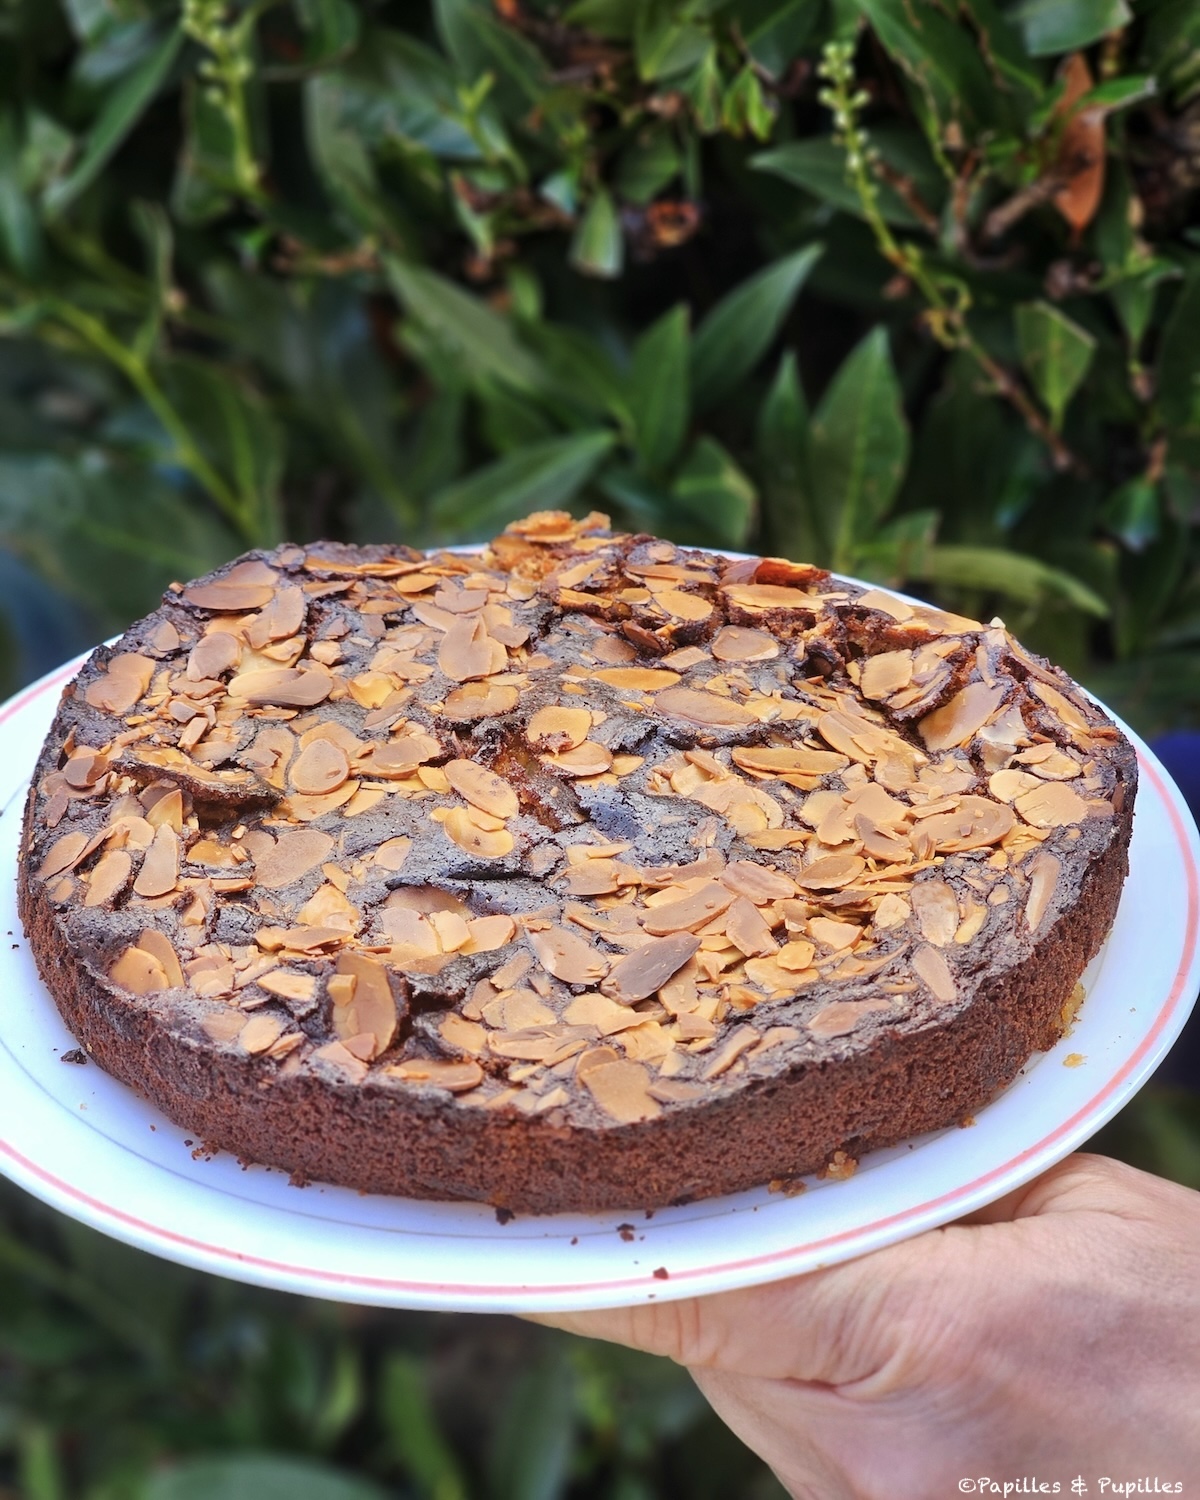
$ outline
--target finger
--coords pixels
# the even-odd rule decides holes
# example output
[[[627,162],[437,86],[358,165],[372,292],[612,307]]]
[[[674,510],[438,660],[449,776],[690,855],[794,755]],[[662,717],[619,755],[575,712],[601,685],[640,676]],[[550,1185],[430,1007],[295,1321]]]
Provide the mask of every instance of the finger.
[[[1058,1212],[1076,1211],[1133,1212],[1141,1205],[1146,1191],[1156,1180],[1145,1174],[1104,1157],[1089,1153],[1075,1153],[1054,1165],[1041,1176],[955,1222],[964,1226],[996,1224]]]
[[[800,1277],[707,1297],[641,1303],[631,1307],[533,1315],[534,1321],[585,1336],[614,1342],[671,1359],[686,1366],[768,1378],[837,1383],[866,1378],[888,1357],[906,1282],[921,1259],[938,1260],[943,1254],[933,1236],[922,1236],[921,1240]],[[936,1279],[940,1274],[931,1263],[920,1279]]]

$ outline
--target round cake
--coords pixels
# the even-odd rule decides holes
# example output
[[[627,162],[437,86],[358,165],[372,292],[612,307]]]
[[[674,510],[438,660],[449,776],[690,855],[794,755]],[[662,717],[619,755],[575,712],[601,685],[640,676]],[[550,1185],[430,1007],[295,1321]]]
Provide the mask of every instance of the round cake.
[[[1126,867],[1137,769],[1132,745],[1067,676],[1020,647],[1003,628],[916,606],[788,560],[722,557],[555,512],[531,516],[473,554],[323,543],[252,554],[165,595],[161,608],[92,656],[64,694],[29,793],[20,876],[21,912],[47,987],[88,1055],[213,1149],[370,1192],[482,1200],[510,1212],[649,1208],[821,1172],[847,1174],[863,1151],[965,1120],[1070,1024],[1080,975],[1112,924]]]

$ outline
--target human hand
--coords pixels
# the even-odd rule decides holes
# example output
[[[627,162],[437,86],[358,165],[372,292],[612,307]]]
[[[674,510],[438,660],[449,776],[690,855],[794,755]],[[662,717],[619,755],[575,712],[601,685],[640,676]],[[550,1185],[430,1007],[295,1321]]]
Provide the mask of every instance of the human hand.
[[[594,1312],[541,1315],[537,1321],[670,1357],[686,1366],[720,1417],[767,1462],[797,1500],[932,1500],[960,1493],[960,1480],[1033,1478],[1063,1487],[1082,1474],[1096,1494],[1098,1478],[1158,1478],[1164,1483],[1200,1479],[1200,1195],[1102,1157],[1077,1154],[973,1218],[808,1276],[714,1296]]]

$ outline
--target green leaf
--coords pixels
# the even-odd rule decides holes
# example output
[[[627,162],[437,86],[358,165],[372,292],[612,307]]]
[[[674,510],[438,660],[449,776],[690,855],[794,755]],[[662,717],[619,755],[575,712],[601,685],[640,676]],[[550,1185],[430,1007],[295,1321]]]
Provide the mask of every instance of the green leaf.
[[[736,548],[744,546],[755,518],[757,494],[753,483],[715,439],[703,435],[694,445],[671,490],[673,504],[667,525],[674,540]]]
[[[573,1372],[561,1354],[547,1359],[518,1378],[496,1426],[489,1466],[491,1483],[488,1493],[496,1500],[558,1500],[566,1491],[575,1436],[574,1385]]]
[[[863,205],[847,174],[845,150],[831,138],[814,136],[790,142],[752,157],[750,163],[752,168],[770,173],[802,188],[839,209],[863,219]],[[878,206],[886,222],[900,227],[921,228],[921,221],[895,189],[886,183],[876,183]]]
[[[1200,268],[1193,268],[1179,293],[1163,332],[1157,360],[1156,377],[1159,410],[1167,426],[1182,432],[1200,430],[1200,335]]]
[[[304,33],[303,55],[296,63],[283,66],[276,64],[261,69],[262,76],[273,79],[300,76],[318,67],[325,67],[349,55],[358,43],[361,27],[359,12],[351,0],[294,0],[296,12]]]
[[[642,0],[580,0],[566,12],[564,19],[569,25],[581,27],[601,37],[617,40],[629,39],[633,36]]]
[[[149,1479],[137,1500],[246,1500],[253,1495],[253,1500],[386,1500],[386,1492],[371,1481],[334,1470],[324,1464],[287,1457],[248,1454],[235,1456],[186,1460]]]
[[[755,64],[774,80],[781,78],[792,61],[799,56],[802,47],[820,16],[821,8],[817,0],[743,0],[738,9],[738,23],[744,43]]]
[[[569,257],[572,265],[584,274],[607,279],[617,277],[621,272],[624,256],[624,243],[619,219],[612,199],[607,190],[601,187],[595,190],[573,238]]]
[[[874,530],[890,509],[903,478],[909,454],[909,434],[885,329],[879,327],[869,334],[843,362],[814,416],[810,431],[811,490],[817,501],[822,531],[830,538],[832,561],[837,570],[851,573],[858,546],[871,540]]]
[[[457,536],[473,539],[484,532],[494,531],[532,510],[562,508],[586,482],[614,445],[615,435],[606,431],[593,431],[555,438],[521,448],[434,495],[429,508],[431,519]]]
[[[40,266],[42,255],[41,232],[33,206],[22,182],[22,152],[19,142],[15,111],[5,110],[0,116],[0,250],[10,266],[26,278],[34,275]]]
[[[1055,429],[1060,431],[1067,406],[1088,372],[1095,352],[1096,339],[1056,308],[1044,301],[1019,305],[1016,310],[1016,328],[1021,360],[1049,412]]]
[[[768,140],[775,121],[776,105],[769,100],[757,75],[752,67],[747,65],[739,73],[725,94],[722,113],[724,127],[737,138],[749,133],[760,140]]]
[[[538,358],[520,344],[511,325],[491,308],[434,271],[389,257],[385,262],[389,280],[411,317],[431,334],[475,377],[492,377],[531,392],[546,384],[546,373]]]
[[[682,164],[680,153],[666,132],[656,132],[648,140],[630,147],[623,152],[618,164],[615,185],[620,197],[628,202],[643,205],[651,201],[678,173]]]
[[[1043,56],[1080,50],[1112,32],[1122,30],[1132,19],[1130,8],[1123,0],[1023,0],[1014,13],[1014,18],[1022,28],[1027,49],[1032,56]]]
[[[694,408],[698,414],[708,410],[736,389],[753,370],[779,332],[796,296],[824,247],[816,243],[787,256],[744,280],[708,313],[693,339],[691,369]]]
[[[183,40],[183,31],[174,25],[151,53],[115,87],[103,104],[89,132],[79,159],[67,175],[50,183],[44,194],[44,205],[49,215],[58,216],[90,185],[137,124],[148,106],[163,84],[179,53]]]
[[[497,75],[497,86],[507,111],[513,113],[541,102],[546,86],[546,63],[541,53],[509,26],[502,25],[496,18],[490,6],[478,0],[434,0],[433,10],[438,31],[446,49],[464,80],[473,84],[490,71]]]
[[[630,386],[630,405],[635,425],[635,443],[641,467],[654,475],[669,468],[681,446],[687,425],[689,409],[689,314],[686,305],[679,304],[661,317],[639,340],[635,349]]]
[[[1107,530],[1117,537],[1132,551],[1140,552],[1157,539],[1161,529],[1158,485],[1144,476],[1138,476],[1123,484],[1109,496],[1101,509],[1101,518]]]
[[[430,1500],[467,1500],[468,1490],[454,1454],[441,1430],[429,1396],[424,1364],[412,1355],[395,1353],[388,1356],[380,1377],[380,1414],[387,1431],[389,1444],[396,1461]]]
[[[171,209],[184,225],[203,224],[227,212],[232,205],[234,193],[234,135],[227,115],[210,97],[199,80],[186,78],[183,91],[184,145],[179,157],[171,193]]]
[[[911,80],[925,133],[935,147],[939,149],[947,122],[960,121],[971,132],[993,122],[1004,107],[1004,95],[995,89],[975,38],[938,6],[923,3],[915,8],[906,0],[855,0],[880,41]]]
[[[764,519],[771,549],[795,560],[825,564],[828,560],[828,545],[818,529],[808,471],[808,412],[800,381],[794,352],[788,351],[781,361],[777,376],[760,410],[756,438],[757,473],[763,497]]]
[[[711,43],[711,35],[707,29],[679,17],[680,8],[676,0],[643,0],[638,9],[635,34],[635,49],[639,76],[645,83],[673,77],[690,70],[702,61]]]
[[[936,545],[929,549],[927,567],[910,575],[923,581],[996,593],[1021,603],[1037,603],[1047,595],[1060,597],[1076,608],[1098,617],[1106,617],[1110,611],[1104,601],[1091,589],[1067,572],[1050,566],[1035,558],[998,548],[949,545]]]
[[[1152,75],[1130,76],[1106,80],[1086,93],[1073,104],[1070,110],[1071,117],[1086,111],[1096,111],[1106,114],[1118,111],[1152,96],[1157,92],[1157,81]]]

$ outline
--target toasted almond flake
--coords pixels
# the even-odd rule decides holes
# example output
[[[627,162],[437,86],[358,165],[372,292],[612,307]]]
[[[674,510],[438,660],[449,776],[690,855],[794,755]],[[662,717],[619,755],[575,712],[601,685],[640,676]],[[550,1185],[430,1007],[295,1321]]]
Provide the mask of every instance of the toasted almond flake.
[[[331,1065],[348,1074],[355,1083],[361,1082],[367,1076],[367,1068],[364,1062],[339,1040],[334,1040],[315,1050],[312,1054],[312,1058]]]
[[[748,861],[738,860],[730,863],[718,878],[728,889],[760,906],[776,901],[794,898],[798,892],[798,887],[792,878],[768,865],[755,864]]]
[[[85,688],[84,699],[90,706],[116,714],[124,714],[138,702],[150,687],[156,664],[152,659],[138,653],[118,653],[110,659],[103,674]]]
[[[82,859],[90,842],[86,833],[78,831],[62,835],[51,845],[37,871],[38,877],[45,880],[72,868]]]
[[[1003,683],[990,684],[979,681],[968,684],[943,705],[919,721],[918,728],[929,751],[941,751],[966,744],[1000,708],[1008,690]]]
[[[419,767],[442,754],[438,740],[431,735],[419,732],[408,732],[400,735],[386,744],[373,746],[370,758],[363,767],[372,775],[386,779],[406,777]]]
[[[655,594],[653,599],[656,605],[674,618],[692,622],[707,620],[712,612],[712,604],[701,595],[680,590],[668,589]]]
[[[207,680],[219,679],[224,673],[237,667],[241,661],[242,651],[241,641],[228,630],[214,630],[201,637],[190,652],[185,674],[188,682],[198,683]]]
[[[913,608],[904,601],[891,594],[879,589],[870,589],[853,601],[857,606],[882,612],[901,622],[911,619],[914,614]]]
[[[490,635],[483,620],[479,617],[463,616],[454,618],[440,645],[437,658],[438,667],[446,676],[459,683],[483,678],[505,670],[508,658],[506,648]]]
[[[727,937],[742,954],[748,957],[759,957],[770,956],[778,951],[779,945],[772,936],[771,928],[754,904],[744,896],[739,896],[724,916],[724,931]]]
[[[300,1002],[312,1001],[316,993],[317,982],[315,976],[298,972],[277,969],[259,977],[255,982],[268,993],[282,998]]]
[[[164,971],[169,987],[183,987],[185,981],[176,951],[168,938],[161,932],[154,928],[145,928],[139,935],[136,947],[152,956]]]
[[[756,715],[742,705],[709,692],[680,687],[672,687],[658,693],[654,699],[655,711],[692,723],[719,728],[740,727],[758,722]]]
[[[542,763],[549,768],[562,772],[572,777],[588,777],[601,775],[613,766],[613,757],[608,748],[594,741],[585,741],[579,745],[555,754],[546,754],[541,757]]]
[[[806,1029],[815,1036],[825,1039],[839,1037],[850,1033],[871,1013],[890,1008],[886,1001],[878,1000],[860,1001],[837,1001],[825,1006],[805,1023]]]
[[[107,905],[126,888],[132,873],[132,860],[129,854],[122,849],[110,849],[100,858],[91,874],[83,904],[88,907]]]
[[[1040,779],[1029,772],[1014,768],[1010,768],[994,772],[989,778],[988,787],[992,796],[1006,803],[1011,803],[1021,794],[1038,789]]]
[[[780,653],[780,645],[774,638],[762,631],[738,626],[724,626],[712,640],[711,649],[713,657],[719,661],[747,663],[775,659]]]
[[[412,842],[411,838],[400,836],[386,840],[375,849],[374,862],[382,868],[392,872],[398,872],[403,866],[410,852]]]
[[[821,856],[809,864],[795,876],[797,884],[804,889],[815,890],[839,889],[852,883],[865,869],[865,860],[851,852]]]
[[[853,945],[862,935],[862,929],[855,924],[820,916],[809,919],[808,930],[813,938],[836,951],[840,951]]]
[[[1065,751],[1055,746],[1039,746],[1033,751],[1026,751],[1017,755],[1016,760],[1029,766],[1038,778],[1056,780],[1070,780],[1080,775],[1082,770],[1081,763]]]
[[[277,1041],[286,1028],[287,1022],[279,1016],[261,1013],[251,1017],[240,1034],[239,1040],[246,1051],[253,1055],[263,1053]]]
[[[89,747],[82,747],[72,754],[63,768],[62,775],[67,785],[77,790],[87,790],[94,786],[108,769],[108,758],[99,750]]]
[[[386,1050],[393,1040],[398,1022],[397,1008],[386,970],[378,961],[364,954],[342,951],[337,960],[337,974],[354,977],[355,985],[352,999],[344,1005],[335,1005],[331,1013],[335,1033],[344,1043],[357,1036],[365,1034],[372,1039],[373,1045],[365,1061],[372,1060]]]
[[[1079,824],[1087,818],[1089,809],[1083,798],[1065,781],[1042,782],[1037,788],[1019,795],[1015,800],[1015,807],[1025,821],[1037,828],[1065,827]]]
[[[620,1004],[631,1005],[652,995],[678,972],[699,948],[700,940],[691,933],[679,932],[668,936],[652,939],[618,961],[600,987],[603,993]]]
[[[945,1004],[953,1002],[957,997],[957,986],[946,960],[939,949],[926,943],[918,946],[913,952],[911,963],[914,971],[930,990],[936,999]]]
[[[529,942],[542,966],[555,977],[571,984],[593,984],[604,978],[609,971],[609,961],[601,952],[565,927],[552,927],[544,931],[529,933]]]
[[[643,1064],[626,1059],[595,1063],[579,1075],[587,1088],[605,1113],[620,1124],[631,1124],[655,1118],[662,1113],[662,1107],[649,1093],[651,1075]]]
[[[525,737],[533,747],[556,753],[572,749],[584,743],[593,724],[593,715],[588,709],[553,705],[537,709],[526,727]]]
[[[1015,826],[1015,816],[1008,806],[980,797],[967,795],[958,797],[954,810],[921,818],[911,836],[912,847],[919,858],[926,858],[931,851],[962,852],[998,843]]]
[[[178,883],[180,851],[180,838],[168,824],[157,828],[133,887],[137,895],[148,898],[163,896],[175,889]]]
[[[780,947],[774,958],[775,963],[782,969],[792,972],[804,971],[811,966],[816,950],[812,943],[802,939],[792,939]]]
[[[594,669],[590,675],[594,678],[620,689],[658,693],[662,690],[675,687],[681,680],[679,673],[660,669],[628,667]]]
[[[881,899],[874,915],[873,924],[878,929],[884,930],[903,924],[912,914],[912,909],[908,901],[896,892],[888,892]]]
[[[289,781],[296,791],[304,795],[321,796],[327,794],[342,786],[349,776],[349,762],[344,751],[328,739],[316,739],[303,749],[289,770]]]
[[[281,832],[274,847],[256,857],[256,884],[267,890],[281,889],[300,879],[325,861],[333,850],[334,840],[331,835],[314,829]]]
[[[441,712],[442,716],[454,722],[468,722],[481,718],[504,715],[515,709],[519,701],[519,690],[514,685],[482,682],[473,682],[448,692]]]
[[[332,691],[334,680],[328,670],[318,664],[303,669],[281,668],[254,669],[237,674],[230,681],[228,690],[231,698],[248,705],[287,707],[310,707],[325,701]]]
[[[1032,932],[1036,933],[1040,927],[1052,900],[1061,871],[1061,861],[1047,850],[1040,850],[1028,864],[1029,888],[1024,914],[1026,922]]]
[[[301,587],[289,585],[277,591],[264,610],[249,622],[246,631],[247,642],[256,650],[261,650],[273,642],[281,642],[296,636],[304,624],[307,612],[307,602]]]
[[[512,918],[501,914],[470,919],[467,923],[468,933],[468,941],[463,951],[469,953],[492,952],[504,946],[513,940],[516,932],[516,924]]]
[[[257,559],[237,564],[219,579],[194,583],[184,589],[181,596],[184,601],[192,606],[218,612],[235,613],[258,609],[270,603],[278,584],[278,575],[266,564]]]
[[[734,903],[735,895],[729,888],[715,881],[709,881],[681,899],[655,905],[642,924],[645,930],[655,936],[695,930],[727,910]]]
[[[247,1024],[249,1018],[242,1012],[226,1009],[202,1017],[200,1024],[203,1031],[213,1042],[222,1043],[231,1041],[237,1037]]]
[[[747,959],[744,966],[746,977],[753,984],[759,987],[769,995],[779,997],[794,994],[801,988],[819,978],[816,969],[809,968],[800,970],[782,967],[779,962],[779,954],[767,957]]]
[[[455,807],[447,811],[441,822],[444,832],[457,846],[469,854],[485,859],[503,858],[512,852],[515,846],[513,835],[505,828],[490,830],[482,828],[471,818],[467,809],[462,807]]]
[[[448,762],[444,768],[449,785],[475,807],[500,819],[512,818],[519,810],[519,801],[511,786],[498,775],[472,760],[456,759]]]
[[[163,967],[154,956],[137,946],[129,946],[110,968],[108,976],[113,983],[135,995],[142,995],[159,992],[169,987],[168,976]]]
[[[960,921],[959,903],[954,891],[941,877],[927,876],[913,883],[909,896],[922,935],[926,941],[937,946],[944,946],[954,940]]]
[[[908,686],[913,677],[913,658],[909,651],[892,651],[870,657],[863,662],[859,682],[860,689],[864,697],[873,700],[887,699]]]
[[[485,1076],[482,1068],[477,1062],[470,1060],[454,1061],[424,1058],[414,1058],[383,1069],[384,1075],[406,1083],[421,1084],[445,1090],[451,1093],[463,1093],[479,1086]]]
[[[770,747],[734,747],[731,753],[732,761],[741,768],[773,775],[780,775],[793,772],[820,777],[843,770],[849,762],[845,755],[801,745]]]
[[[723,586],[723,591],[729,601],[745,609],[757,611],[800,608],[814,610],[815,602],[812,596],[799,589],[769,584],[728,584]]]
[[[954,934],[954,940],[956,944],[963,945],[973,940],[982,929],[987,916],[987,907],[977,902],[969,902],[964,916]]]
[[[481,1053],[487,1044],[487,1033],[485,1027],[477,1021],[468,1020],[455,1012],[450,1012],[440,1020],[438,1029],[441,1040],[451,1049],[475,1055]]]
[[[296,913],[296,920],[300,925],[327,926],[344,929],[349,932],[356,932],[362,915],[347,899],[341,890],[330,881],[318,888]]]

